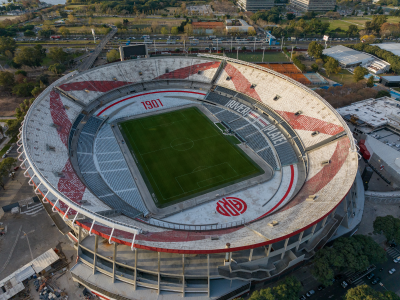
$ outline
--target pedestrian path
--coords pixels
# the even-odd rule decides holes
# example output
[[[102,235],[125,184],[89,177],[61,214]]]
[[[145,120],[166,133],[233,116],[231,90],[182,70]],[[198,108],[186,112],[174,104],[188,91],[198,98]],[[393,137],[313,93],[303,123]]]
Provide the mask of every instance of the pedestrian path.
[[[353,283],[356,287],[357,286],[366,284],[364,280],[362,279],[360,279],[356,281]]]
[[[392,258],[396,258],[400,256],[400,251],[394,248],[387,248],[387,250],[386,250],[390,257],[391,256]]]
[[[36,204],[26,208],[26,209],[21,210],[21,214],[31,215],[35,215],[36,214],[44,209],[44,205],[43,207],[42,203],[37,203],[39,204]]]

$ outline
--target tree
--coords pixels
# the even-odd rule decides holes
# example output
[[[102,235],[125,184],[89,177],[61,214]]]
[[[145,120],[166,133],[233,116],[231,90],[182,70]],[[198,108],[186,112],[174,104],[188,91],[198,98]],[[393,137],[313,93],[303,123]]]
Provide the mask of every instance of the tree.
[[[179,31],[178,32],[178,27],[172,27],[171,30],[171,34],[176,35],[177,35]]]
[[[7,173],[11,172],[14,166],[15,167],[17,164],[17,159],[11,157],[7,157],[2,160],[0,164],[0,169],[4,169]]]
[[[256,35],[256,31],[255,31],[254,27],[249,27],[247,33],[249,36],[255,36]]]
[[[346,32],[348,36],[357,36],[359,34],[359,30],[357,25],[349,25],[347,32]]]
[[[343,270],[346,269],[353,271],[358,271],[365,270],[371,263],[381,263],[387,260],[386,254],[384,250],[370,237],[362,235],[357,235],[350,237],[341,237],[335,240],[332,248],[325,248],[319,251],[315,256],[313,273],[318,279],[321,282],[325,285],[331,285],[334,273],[333,269]]]
[[[312,70],[315,72],[317,72],[319,68],[319,66],[315,63],[311,65]]]
[[[166,35],[168,34],[168,30],[164,27],[162,27],[161,30],[161,34]]]
[[[380,90],[379,92],[378,90],[378,94],[374,97],[377,99],[383,97],[391,97],[391,96],[390,92],[389,92],[385,90]]]
[[[7,89],[8,89],[14,85],[15,79],[14,81],[14,76],[11,72],[5,71],[0,71],[0,85]]]
[[[35,67],[40,66],[43,60],[46,56],[45,51],[46,51],[41,45],[37,45],[33,47],[26,47],[18,49],[15,56],[13,60],[16,64],[29,66],[31,67]]]
[[[346,300],[400,300],[400,297],[398,296],[394,293],[390,291],[386,291],[383,293],[375,290],[369,286],[367,285],[361,285],[354,288],[349,289],[346,294],[344,298]]]
[[[308,49],[308,54],[316,59],[317,59],[321,58],[323,50],[324,49],[323,46],[315,41],[313,41],[309,44]]]
[[[61,26],[63,27],[60,27],[59,31],[64,37],[69,35],[70,33],[70,32],[65,26]],[[50,49],[52,49],[51,47]]]
[[[20,96],[23,96],[27,97],[32,95],[32,90],[33,90],[35,86],[34,83],[30,82],[23,82],[25,83],[18,84],[14,86],[12,90],[13,94]]]
[[[113,62],[119,59],[120,59],[120,53],[117,51],[113,49],[114,50],[109,51],[106,56],[107,57],[107,61],[109,62]]]
[[[75,18],[74,15],[70,14],[68,16],[68,20],[70,23],[74,23],[75,22]]]
[[[9,51],[13,54],[14,54],[17,47],[15,40],[9,37],[0,37],[0,54],[4,54],[7,52],[5,51]]]
[[[368,78],[367,83],[367,87],[371,87],[371,89],[374,85],[374,77],[372,75]]]
[[[396,243],[400,243],[400,219],[395,217],[391,215],[388,215],[384,217],[377,217],[373,223],[373,227],[375,232],[379,233],[383,233],[388,241],[395,241]]]
[[[53,34],[55,33],[54,30],[49,29],[47,30],[41,29],[43,30],[41,30],[38,32],[39,36],[48,38]]]
[[[35,32],[31,30],[27,30],[24,32],[24,36],[30,37],[35,36],[36,36]]]
[[[38,97],[43,90],[44,89],[39,86],[36,86],[31,92],[31,93],[34,97]]]
[[[274,293],[276,299],[283,300],[296,300],[298,299],[298,295],[302,289],[302,285],[301,284],[296,278],[292,276],[287,276],[289,277],[286,277],[283,283],[273,288],[273,295]]]
[[[353,79],[357,82],[361,80],[365,78],[363,77],[369,73],[367,69],[360,66],[357,66],[354,70]]]
[[[295,19],[296,15],[295,17],[295,14],[292,13],[288,13],[286,14],[287,20],[291,20]]]
[[[374,42],[376,37],[373,35],[364,35],[363,36],[362,35],[360,39],[363,43],[367,43],[369,44]]]
[[[27,76],[27,72],[24,70],[17,70],[17,72],[16,70],[14,74],[16,75],[21,74],[26,77]]]
[[[339,73],[341,69],[339,66],[339,62],[335,59],[329,56],[325,64],[324,63],[324,67],[329,78],[330,76],[330,74],[335,74]]]
[[[10,119],[6,121],[8,128],[6,132],[7,135],[10,136],[14,136],[19,133],[19,128],[21,127],[21,123],[23,119],[24,118],[20,118],[16,119]]]
[[[293,276],[287,276],[279,285],[272,288],[262,289],[258,291],[254,291],[248,300],[298,300],[298,295],[302,289],[301,283]],[[243,300],[242,298],[237,300]]]
[[[69,54],[64,51],[62,47],[51,47],[49,51],[48,56],[52,61],[56,63],[61,64],[66,62],[69,56]]]
[[[49,71],[50,71],[58,75],[59,74],[63,73],[66,69],[65,65],[59,63],[55,63],[55,64],[49,66]]]

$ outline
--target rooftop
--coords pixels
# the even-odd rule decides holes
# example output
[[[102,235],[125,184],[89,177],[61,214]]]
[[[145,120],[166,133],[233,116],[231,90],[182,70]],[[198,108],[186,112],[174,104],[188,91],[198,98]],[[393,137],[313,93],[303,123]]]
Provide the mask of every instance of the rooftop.
[[[193,28],[213,28],[224,27],[224,23],[222,22],[193,22],[192,24]]]
[[[392,98],[387,97],[383,97],[378,99],[369,99],[357,102],[352,104],[348,106],[337,109],[337,110],[343,117],[349,121],[351,116],[356,116],[358,119],[357,125],[362,126],[366,126],[371,128],[369,131],[376,129],[385,125],[391,125],[400,128],[400,103]]]
[[[400,55],[400,44],[398,43],[382,43],[378,44],[372,44],[372,46],[376,46],[382,49],[390,52],[396,55]]]
[[[342,64],[346,65],[350,65],[360,63],[364,63],[370,60],[374,60],[375,58],[371,55],[351,49],[341,45],[337,45],[339,46],[334,46],[334,47],[323,50],[323,54],[334,58],[340,62]]]

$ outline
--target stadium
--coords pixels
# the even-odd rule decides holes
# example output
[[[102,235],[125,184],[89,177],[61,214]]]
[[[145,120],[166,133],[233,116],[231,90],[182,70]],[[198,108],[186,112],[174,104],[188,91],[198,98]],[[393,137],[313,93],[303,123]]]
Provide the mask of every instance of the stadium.
[[[21,165],[36,193],[42,196],[45,207],[50,207],[69,226],[67,234],[75,242],[78,253],[77,263],[70,269],[73,279],[103,299],[176,299],[181,296],[202,299],[233,299],[302,265],[329,241],[340,235],[355,233],[361,218],[363,188],[357,175],[358,153],[352,134],[341,116],[320,96],[292,79],[267,68],[226,57],[205,54],[200,56],[160,57],[122,61],[81,72],[72,72],[52,84],[32,104],[22,125],[18,141]]]

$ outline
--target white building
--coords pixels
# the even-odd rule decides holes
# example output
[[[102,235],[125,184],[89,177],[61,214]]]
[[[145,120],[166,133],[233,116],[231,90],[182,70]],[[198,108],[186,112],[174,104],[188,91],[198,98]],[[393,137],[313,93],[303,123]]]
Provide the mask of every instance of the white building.
[[[375,74],[379,74],[387,72],[390,68],[390,64],[370,54],[352,49],[341,45],[339,45],[323,50],[323,54],[334,58],[339,61],[341,68],[353,68],[357,66],[362,66],[368,69],[371,73]]]
[[[334,9],[336,4],[336,0],[291,0],[290,3],[292,6],[300,10],[307,11],[329,11]]]
[[[239,0],[237,3],[239,7],[245,11],[250,11],[255,12],[261,10],[265,10],[270,9],[275,6],[284,5],[286,5],[284,3],[280,4],[281,3],[275,3],[275,1],[273,0]]]
[[[227,19],[226,22],[226,28],[227,32],[248,32],[249,29],[253,29],[254,31],[254,27],[250,25],[245,21],[241,19],[235,20]],[[240,25],[232,25],[235,21],[240,23]]]

